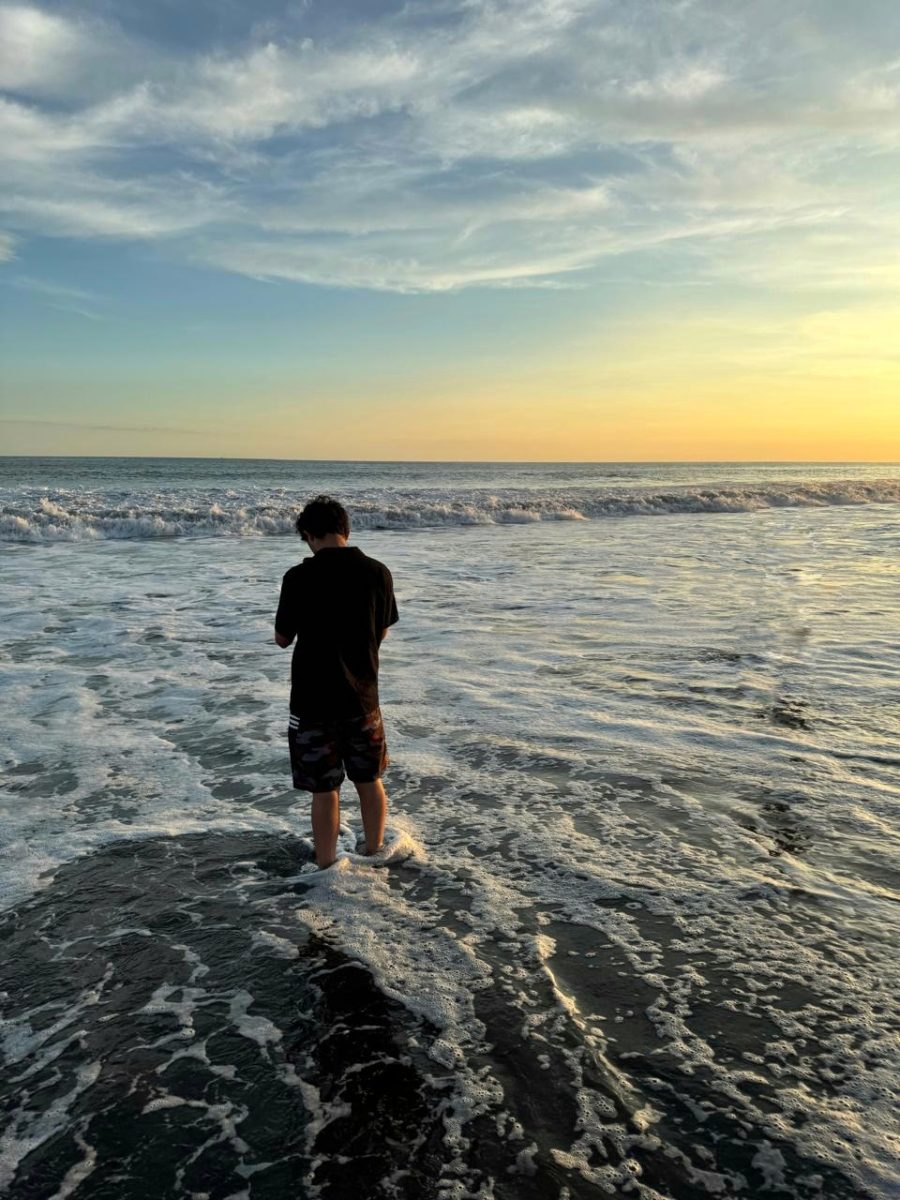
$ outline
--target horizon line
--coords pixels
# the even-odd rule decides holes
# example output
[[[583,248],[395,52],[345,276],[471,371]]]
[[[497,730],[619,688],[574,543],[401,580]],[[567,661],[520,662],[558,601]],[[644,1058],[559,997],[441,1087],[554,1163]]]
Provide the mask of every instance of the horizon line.
[[[533,465],[558,466],[579,465],[592,466],[632,465],[659,466],[682,465],[701,466],[744,465],[749,466],[790,465],[838,465],[900,466],[900,460],[838,459],[689,459],[500,459],[426,459],[414,458],[392,459],[250,457],[233,455],[118,455],[13,453],[0,456],[0,460],[31,459],[117,461],[121,460],[182,462],[191,461],[308,463],[313,464],[402,465]]]

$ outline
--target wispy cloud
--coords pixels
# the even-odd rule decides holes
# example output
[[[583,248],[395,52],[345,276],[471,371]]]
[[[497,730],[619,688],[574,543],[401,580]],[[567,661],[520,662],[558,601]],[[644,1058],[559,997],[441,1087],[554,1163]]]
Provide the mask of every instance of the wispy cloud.
[[[207,434],[209,430],[191,429],[180,427],[157,426],[153,425],[145,426],[122,424],[100,424],[72,421],[9,417],[1,417],[0,425],[13,426],[30,426],[89,432],[118,432],[134,434],[175,434],[198,435]]]
[[[18,289],[30,292],[42,298],[52,307],[62,311],[71,312],[90,320],[99,321],[108,319],[101,310],[100,298],[94,293],[50,280],[21,275],[11,279],[12,286]]]
[[[666,6],[596,0],[449,0],[441,4],[408,3],[374,17],[314,26],[309,13],[256,24],[249,4],[244,35],[225,42],[162,47],[130,24],[99,20],[75,4],[59,13],[21,4],[0,7],[0,26],[8,48],[0,61],[0,129],[8,184],[0,208],[14,233],[170,241],[183,258],[256,277],[404,292],[561,282],[625,253],[689,242],[697,251],[696,271],[722,275],[721,242],[750,244],[760,279],[789,230],[806,246],[809,228],[853,227],[868,261],[883,238],[900,232],[896,201],[866,193],[856,176],[874,154],[893,165],[900,142],[900,61],[885,54],[878,20],[854,23],[836,9],[829,14],[702,0]],[[829,283],[823,254],[808,279]]]

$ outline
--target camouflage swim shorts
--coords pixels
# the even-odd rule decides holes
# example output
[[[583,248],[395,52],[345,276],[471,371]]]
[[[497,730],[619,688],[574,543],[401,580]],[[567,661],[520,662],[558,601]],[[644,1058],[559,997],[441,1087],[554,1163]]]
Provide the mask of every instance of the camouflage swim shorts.
[[[338,788],[346,776],[353,782],[372,782],[380,778],[389,763],[381,711],[377,709],[363,716],[319,721],[291,714],[288,735],[293,783],[294,788],[315,792],[331,791]]]

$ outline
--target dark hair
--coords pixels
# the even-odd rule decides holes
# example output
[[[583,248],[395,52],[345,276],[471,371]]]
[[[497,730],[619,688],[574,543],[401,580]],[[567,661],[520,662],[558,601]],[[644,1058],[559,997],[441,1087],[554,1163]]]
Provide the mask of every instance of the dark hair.
[[[344,507],[335,499],[326,495],[318,495],[306,504],[296,521],[296,529],[305,542],[308,534],[318,539],[332,533],[348,538],[350,530],[350,523],[348,514]]]

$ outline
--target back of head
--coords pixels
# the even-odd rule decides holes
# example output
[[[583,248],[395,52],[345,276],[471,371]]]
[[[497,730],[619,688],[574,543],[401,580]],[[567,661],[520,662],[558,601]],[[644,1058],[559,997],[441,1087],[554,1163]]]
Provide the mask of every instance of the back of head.
[[[345,508],[335,499],[326,495],[318,495],[308,502],[296,520],[296,529],[305,542],[309,536],[320,539],[330,534],[336,534],[345,538],[349,537],[350,527],[349,516]]]

